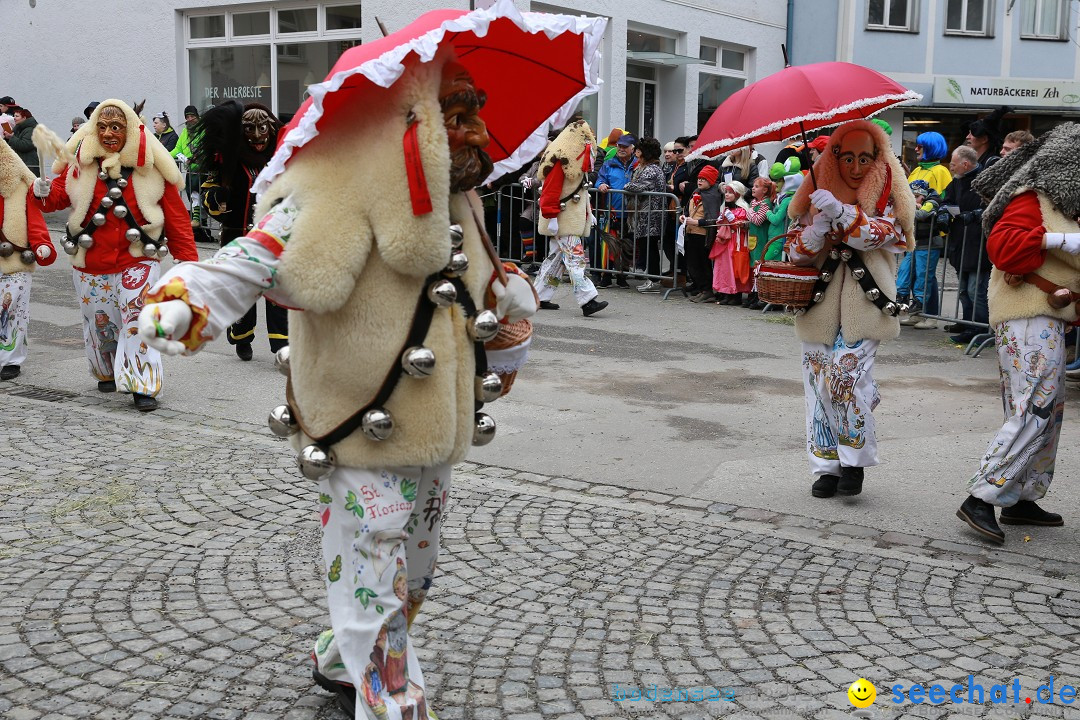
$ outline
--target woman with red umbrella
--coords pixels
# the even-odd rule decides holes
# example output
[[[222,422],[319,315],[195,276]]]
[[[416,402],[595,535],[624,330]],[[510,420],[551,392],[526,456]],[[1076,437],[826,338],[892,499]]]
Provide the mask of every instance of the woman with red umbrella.
[[[796,332],[803,345],[803,375],[806,404],[807,448],[812,472],[817,476],[811,490],[814,497],[860,494],[865,468],[879,464],[873,412],[879,399],[872,373],[879,342],[898,337],[900,330],[895,294],[896,256],[913,244],[914,200],[885,133],[872,122],[861,120],[843,124],[833,135],[813,169],[818,184],[804,182],[789,206],[789,216],[798,222],[787,252],[794,263],[819,267],[821,274],[810,306],[796,318]]]

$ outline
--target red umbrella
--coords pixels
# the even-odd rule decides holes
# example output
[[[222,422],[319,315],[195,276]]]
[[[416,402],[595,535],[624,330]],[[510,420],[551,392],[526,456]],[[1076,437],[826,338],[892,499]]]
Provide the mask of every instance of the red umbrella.
[[[749,85],[731,96],[716,109],[701,131],[692,157],[712,156],[757,142],[781,141],[800,134],[806,131],[840,124],[850,120],[868,118],[891,106],[921,99],[922,95],[909,90],[874,70],[847,62],[824,62],[799,66],[791,66]]]
[[[548,128],[565,125],[583,97],[598,91],[600,55],[598,51],[606,23],[606,19],[519,12],[511,0],[499,0],[491,8],[473,11],[443,10],[429,11],[398,32],[343,52],[324,82],[308,87],[310,95],[281,134],[282,139],[273,157],[252,188],[261,194],[283,170],[289,158],[318,135],[318,123],[360,94],[391,86],[403,73],[408,55],[415,52],[421,62],[430,62],[441,47],[454,46],[459,62],[469,70],[477,88],[486,91],[489,100],[481,112],[492,142],[486,150],[496,165],[490,180],[519,168],[546,147]]]

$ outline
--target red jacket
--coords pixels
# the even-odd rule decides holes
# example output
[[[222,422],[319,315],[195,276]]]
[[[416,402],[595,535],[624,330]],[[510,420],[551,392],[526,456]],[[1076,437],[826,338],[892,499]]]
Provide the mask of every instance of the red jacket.
[[[47,227],[41,211],[34,202],[35,198],[31,190],[27,191],[26,204],[27,237],[30,249],[35,251],[42,246],[48,247],[52,252],[47,258],[43,259],[35,254],[35,261],[38,265],[45,266],[51,265],[56,258],[56,253]],[[0,218],[4,217],[4,198],[0,195]]]
[[[1021,275],[1032,272],[1036,272],[1045,260],[1046,251],[1043,247],[1043,242],[1046,231],[1042,224],[1042,214],[1036,193],[1032,191],[1025,191],[1010,200],[1000,218],[995,224],[987,240],[987,254],[992,264],[1004,272]]]
[[[93,234],[94,244],[86,253],[85,267],[78,269],[91,274],[110,274],[119,272],[148,258],[132,256],[129,251],[130,243],[124,235],[130,226],[126,221],[108,211],[105,224],[97,228]],[[161,205],[164,215],[163,235],[168,239],[167,247],[175,259],[183,261],[195,261],[199,259],[187,210],[176,187],[166,183]],[[54,212],[72,206],[66,189],[67,167],[52,183],[50,195],[39,201],[44,212]],[[123,191],[124,200],[134,220],[140,225],[146,225],[146,220],[139,210],[134,191],[134,184],[138,179],[134,173]],[[107,184],[99,179],[96,183],[93,196],[86,215],[81,221],[81,226],[86,226],[108,191]]]

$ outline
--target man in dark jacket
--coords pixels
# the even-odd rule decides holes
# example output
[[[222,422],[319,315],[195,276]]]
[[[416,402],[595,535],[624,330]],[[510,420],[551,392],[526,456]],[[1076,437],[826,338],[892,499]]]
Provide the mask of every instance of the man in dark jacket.
[[[32,135],[34,128],[38,123],[29,110],[21,107],[13,107],[12,112],[15,122],[15,127],[12,133],[4,133],[5,139],[10,147],[18,154],[21,159],[35,176],[40,175],[39,161],[36,149],[32,141]]]
[[[991,264],[987,256],[984,237],[981,226],[982,204],[981,198],[971,187],[979,172],[977,155],[974,149],[968,146],[962,146],[953,151],[950,168],[954,178],[945,191],[943,207],[955,206],[960,211],[951,219],[948,242],[949,263],[958,271],[959,297],[962,308],[962,319],[979,323],[989,323],[987,292],[991,268]],[[945,328],[959,334],[951,336],[952,341],[961,344],[970,342],[977,333],[971,326],[955,324]]]

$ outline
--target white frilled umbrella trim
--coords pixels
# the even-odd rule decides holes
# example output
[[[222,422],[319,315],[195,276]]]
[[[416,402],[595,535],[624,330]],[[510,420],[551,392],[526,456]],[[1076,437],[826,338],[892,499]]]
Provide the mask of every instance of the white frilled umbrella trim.
[[[561,127],[569,120],[581,99],[599,91],[600,46],[606,25],[607,19],[538,13],[521,13],[511,0],[498,0],[490,8],[474,11],[443,23],[438,27],[356,67],[338,72],[320,83],[308,87],[312,102],[297,126],[288,133],[268,164],[253,183],[253,191],[259,194],[265,192],[273,180],[284,171],[286,164],[296,149],[308,143],[318,135],[317,123],[323,117],[323,100],[328,94],[338,91],[353,75],[361,74],[377,86],[389,88],[405,71],[404,59],[413,51],[422,62],[429,62],[434,58],[442,40],[448,33],[470,32],[479,37],[485,37],[492,21],[502,18],[509,19],[523,31],[530,34],[542,32],[553,38],[567,32],[585,36],[583,61],[586,86],[563,105],[537,128],[529,136],[511,155],[495,164],[490,181],[519,168],[547,147],[549,127]]]
[[[901,94],[888,94],[859,100],[833,109],[824,113],[814,113],[784,119],[738,137],[713,142],[696,149],[686,159],[691,160],[703,157],[710,151],[738,147],[773,132],[778,132],[788,125],[797,125],[801,122],[829,120],[845,113],[885,102],[890,103],[865,116],[867,119],[887,109],[903,104],[920,100],[924,96],[912,90]],[[809,129],[819,129],[830,126],[830,122]],[[781,139],[787,139],[802,134],[797,132]],[[839,124],[848,120],[837,120],[834,124]]]

